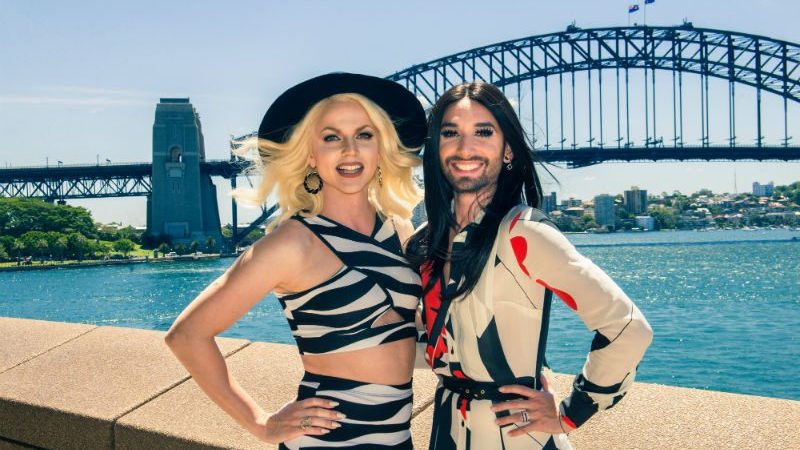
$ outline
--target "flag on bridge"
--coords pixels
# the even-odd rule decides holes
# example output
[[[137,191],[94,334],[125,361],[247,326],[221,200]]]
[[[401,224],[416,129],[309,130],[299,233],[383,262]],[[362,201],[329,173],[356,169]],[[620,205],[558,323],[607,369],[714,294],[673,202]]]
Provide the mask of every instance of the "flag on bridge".
[[[639,5],[637,4],[633,4],[635,5],[629,5],[628,10],[629,14],[632,13],[639,11]]]

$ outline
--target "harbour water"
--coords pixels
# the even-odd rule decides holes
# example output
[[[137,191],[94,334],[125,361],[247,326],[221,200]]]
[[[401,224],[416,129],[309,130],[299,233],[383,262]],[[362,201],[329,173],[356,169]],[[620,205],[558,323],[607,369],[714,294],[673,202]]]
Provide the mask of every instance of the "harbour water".
[[[642,381],[800,400],[797,364],[800,357],[800,232],[784,230],[732,231],[697,232],[687,231],[568,236],[581,252],[609,273],[637,304],[653,326],[655,339],[639,368],[637,380]],[[161,330],[167,330],[177,315],[199,292],[233,263],[232,259],[21,272],[0,272],[0,316],[15,317]],[[578,373],[593,336],[569,309],[559,302],[554,305],[547,356],[550,364],[557,372]],[[292,338],[278,302],[270,294],[222,336],[292,344]]]

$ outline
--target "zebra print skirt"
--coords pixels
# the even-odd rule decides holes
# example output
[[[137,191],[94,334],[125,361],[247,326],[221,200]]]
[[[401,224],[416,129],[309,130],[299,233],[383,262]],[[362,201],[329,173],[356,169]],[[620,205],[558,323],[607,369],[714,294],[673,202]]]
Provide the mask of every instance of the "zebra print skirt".
[[[332,400],[339,403],[335,410],[347,416],[339,422],[342,426],[325,435],[304,435],[280,444],[279,449],[286,450],[305,450],[331,448],[366,449],[413,449],[410,427],[413,394],[411,381],[398,385],[389,385],[373,384],[305,372],[304,376],[299,386],[297,400],[316,397]]]

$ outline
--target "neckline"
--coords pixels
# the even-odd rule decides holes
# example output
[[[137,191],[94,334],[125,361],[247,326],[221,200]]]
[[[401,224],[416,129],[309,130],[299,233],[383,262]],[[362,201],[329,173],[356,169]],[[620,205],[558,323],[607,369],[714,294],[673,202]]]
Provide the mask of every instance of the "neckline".
[[[381,220],[380,216],[376,210],[374,223],[372,231],[369,235],[362,233],[331,218],[322,214],[317,214],[317,216],[349,231],[366,239],[370,239],[375,241],[375,237],[383,226],[384,222]]]

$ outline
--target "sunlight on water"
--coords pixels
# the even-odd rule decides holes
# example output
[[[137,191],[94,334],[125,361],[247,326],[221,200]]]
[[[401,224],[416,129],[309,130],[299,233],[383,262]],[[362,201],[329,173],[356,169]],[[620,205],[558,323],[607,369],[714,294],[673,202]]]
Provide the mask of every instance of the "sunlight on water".
[[[788,241],[799,232],[776,231],[675,232],[568,236],[584,254],[609,273],[641,309],[654,328],[655,339],[639,369],[638,380],[668,384],[796,399],[800,400],[800,385],[796,381],[800,344],[797,329],[800,324],[800,242]],[[7,316],[159,330],[166,330],[189,302],[233,263],[234,259],[224,259],[61,270],[0,273],[0,316]],[[549,363],[559,372],[578,373],[593,336],[572,312],[555,299],[547,354]],[[277,300],[269,294],[222,336],[292,344],[293,340]]]

